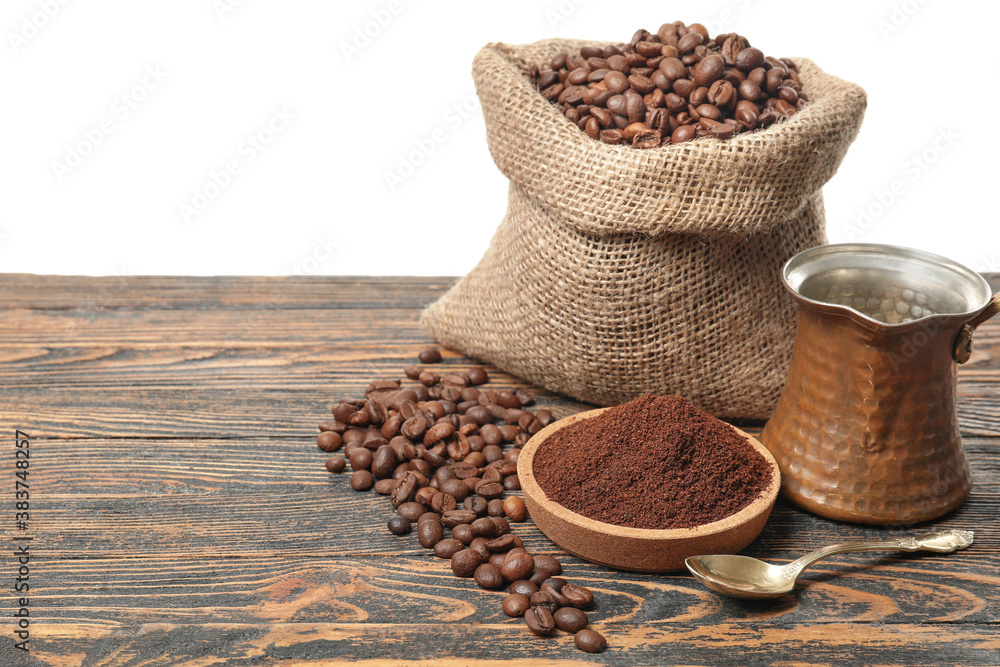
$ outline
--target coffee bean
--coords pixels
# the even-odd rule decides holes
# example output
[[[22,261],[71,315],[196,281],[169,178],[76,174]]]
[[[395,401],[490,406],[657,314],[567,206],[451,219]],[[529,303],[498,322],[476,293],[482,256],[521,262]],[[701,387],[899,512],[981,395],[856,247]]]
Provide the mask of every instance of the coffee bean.
[[[470,385],[481,385],[485,384],[489,381],[489,377],[485,369],[478,367],[473,367],[468,370],[466,374]]]
[[[483,557],[477,552],[470,549],[464,549],[455,553],[451,557],[451,566],[453,573],[457,576],[465,578],[474,576],[477,569],[483,562]]]
[[[340,473],[345,469],[347,461],[341,457],[331,457],[325,461],[325,466],[328,471],[332,473]]]
[[[411,530],[411,522],[405,517],[397,515],[388,520],[387,525],[389,531],[395,535],[401,535],[408,534]]]
[[[465,509],[457,509],[445,512],[442,516],[442,522],[448,527],[453,528],[461,524],[472,524],[477,518],[476,513]]]
[[[708,56],[699,62],[693,69],[693,81],[698,86],[708,86],[722,77],[725,67],[725,62],[722,56],[716,54]]]
[[[488,502],[484,499],[478,496],[470,496],[465,499],[464,505],[465,509],[472,511],[478,515],[476,516],[482,516],[488,510]]]
[[[495,537],[497,534],[497,527],[490,516],[475,520],[471,525],[473,531],[477,536],[486,537]]]
[[[437,522],[426,521],[424,522],[418,522],[418,540],[421,545],[426,548],[432,548],[444,538],[443,531],[441,524]]]
[[[355,471],[364,470],[368,470],[372,463],[373,457],[371,451],[363,447],[353,448],[348,457],[352,467]]]
[[[561,572],[561,565],[558,560],[551,556],[542,554],[535,556],[535,569],[544,571],[550,576],[558,576]]]
[[[478,566],[474,573],[475,581],[482,587],[488,589],[496,589],[502,587],[505,581],[498,567],[492,563],[486,562]]]
[[[530,631],[537,635],[544,636],[552,633],[555,628],[555,623],[551,613],[546,607],[532,606],[524,614],[525,621]]]
[[[510,581],[515,581],[522,580],[530,576],[535,566],[534,559],[529,553],[514,553],[508,555],[501,568],[501,572],[506,579]]]
[[[426,508],[421,504],[417,502],[407,502],[397,506],[397,513],[410,521],[416,521],[426,512]]]
[[[452,538],[457,539],[465,545],[469,545],[474,540],[475,535],[471,528],[471,526],[467,524],[459,524],[452,529]]]
[[[439,484],[439,489],[445,494],[451,495],[456,501],[464,500],[469,495],[470,491],[468,487],[461,480],[455,479],[449,479]]]
[[[489,501],[487,507],[487,514],[490,516],[503,516],[504,514],[503,506],[504,500],[500,498],[496,498]],[[495,473],[499,477],[499,471],[495,468],[489,468],[486,473]],[[484,478],[485,480],[485,473]]]
[[[591,653],[601,652],[607,648],[607,641],[601,634],[589,629],[584,629],[577,632],[574,636],[574,644],[581,650]]]
[[[588,618],[585,612],[578,609],[570,607],[565,607],[556,611],[553,616],[556,627],[561,630],[571,633],[575,633],[585,628],[588,624]]]
[[[366,491],[371,489],[374,485],[375,481],[370,472],[364,469],[353,472],[350,478],[350,486],[356,491]]]
[[[390,496],[395,487],[397,480],[390,478],[375,481],[373,489],[377,494],[382,495]]]
[[[562,594],[572,606],[581,609],[588,608],[593,602],[594,597],[592,591],[584,587],[568,583],[561,590]]]
[[[435,544],[433,548],[436,557],[444,559],[449,559],[456,553],[464,549],[464,544],[460,541],[454,538],[449,538],[447,539],[443,539]]]
[[[331,430],[332,431],[327,431],[321,432],[317,438],[317,444],[320,449],[325,452],[333,452],[339,450],[342,445],[342,437],[337,433]]]
[[[673,132],[671,136],[671,143],[676,144],[683,143],[692,140],[696,134],[696,130],[694,126],[688,125],[682,125]]]
[[[524,520],[526,516],[526,507],[524,502],[519,496],[510,496],[503,501],[503,509],[506,516],[512,521],[519,522]]]
[[[527,612],[530,607],[530,603],[528,597],[517,593],[511,593],[502,602],[502,609],[505,614],[512,617],[521,617]]]
[[[521,594],[528,598],[530,598],[535,593],[539,591],[538,586],[530,581],[526,580],[519,580],[512,583],[508,589],[511,594]]]
[[[496,499],[503,495],[504,491],[504,486],[500,483],[493,481],[484,480],[477,485],[475,489],[476,494],[488,500]]]
[[[432,347],[422,350],[418,355],[419,361],[426,364],[435,364],[441,362],[442,358],[440,351],[436,348]]]
[[[547,592],[541,590],[533,594],[529,599],[532,607],[539,607],[547,609],[550,613],[556,611],[559,607],[559,606],[555,599]]]

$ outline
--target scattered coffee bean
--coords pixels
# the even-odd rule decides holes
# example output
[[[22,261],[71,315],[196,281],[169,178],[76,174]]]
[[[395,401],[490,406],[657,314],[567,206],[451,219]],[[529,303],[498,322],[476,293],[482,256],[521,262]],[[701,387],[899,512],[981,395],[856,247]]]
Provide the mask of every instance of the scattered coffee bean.
[[[339,450],[342,445],[342,436],[333,430],[331,430],[321,432],[317,439],[317,444],[320,449],[325,452],[333,452]]]
[[[502,603],[502,609],[505,614],[512,617],[522,617],[530,607],[529,599],[525,595],[517,593],[512,593],[505,598]]]
[[[332,473],[337,473],[341,472],[345,469],[347,461],[341,457],[331,457],[325,461],[325,466],[328,471]]]
[[[564,607],[556,611],[553,616],[556,627],[564,631],[571,633],[575,633],[585,628],[588,624],[588,616],[582,611],[572,607]]]
[[[435,554],[438,558],[449,559],[456,553],[464,549],[465,545],[459,540],[452,538],[444,539],[436,543],[433,548]]]
[[[577,632],[574,636],[574,644],[580,649],[587,652],[594,653],[601,652],[607,648],[607,641],[604,636],[590,629],[584,629]]]
[[[566,599],[570,605],[579,609],[587,609],[593,602],[594,597],[592,591],[584,587],[570,583],[566,583],[562,588],[561,593]]]
[[[530,631],[537,635],[544,636],[552,633],[555,628],[555,623],[552,614],[548,608],[540,606],[531,606],[524,614],[525,621]]]
[[[539,591],[539,589],[537,585],[527,580],[521,580],[515,581],[510,585],[509,590],[510,593],[517,593],[529,598],[535,593]]]
[[[371,489],[374,485],[375,481],[371,473],[366,470],[358,470],[353,472],[350,478],[350,486],[356,491],[366,491]]]
[[[506,579],[510,581],[516,581],[523,580],[531,575],[534,570],[535,566],[534,558],[528,553],[516,553],[508,555],[501,568],[501,572]]]
[[[457,576],[465,578],[473,576],[476,570],[483,562],[483,557],[476,551],[468,548],[452,554],[451,561],[451,566],[453,573]]]
[[[418,358],[421,363],[430,364],[435,364],[441,362],[442,358],[440,351],[436,348],[431,347],[424,350],[419,353]]]
[[[505,580],[499,568],[492,563],[486,562],[478,566],[474,573],[475,580],[482,588],[493,589],[499,588],[504,585]]]
[[[408,534],[411,530],[411,522],[405,517],[397,515],[389,519],[387,526],[390,532],[395,535],[401,535]]]

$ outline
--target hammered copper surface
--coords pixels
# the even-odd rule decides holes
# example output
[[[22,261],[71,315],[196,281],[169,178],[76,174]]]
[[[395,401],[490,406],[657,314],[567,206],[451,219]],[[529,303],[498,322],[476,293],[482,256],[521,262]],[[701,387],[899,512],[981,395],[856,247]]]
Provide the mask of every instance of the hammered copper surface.
[[[943,324],[933,319],[907,327],[905,333],[880,333],[861,326],[846,315],[825,313],[800,305],[797,334],[787,383],[774,414],[759,437],[779,463],[783,479],[782,492],[793,502],[817,514],[838,520],[883,524],[908,523],[934,519],[961,505],[971,491],[971,472],[959,435],[956,410],[956,366],[951,353],[961,324]]]

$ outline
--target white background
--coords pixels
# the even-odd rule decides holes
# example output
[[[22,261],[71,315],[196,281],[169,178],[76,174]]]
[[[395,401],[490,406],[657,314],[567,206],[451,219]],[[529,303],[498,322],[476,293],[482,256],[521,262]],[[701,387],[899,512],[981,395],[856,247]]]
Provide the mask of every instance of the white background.
[[[314,0],[4,0],[0,16],[0,136],[0,271],[75,274],[366,274],[459,275],[469,270],[483,253],[505,209],[506,181],[491,162],[470,74],[472,56],[487,41],[519,43],[557,36],[626,41],[638,26],[654,30],[665,20],[701,21],[714,33],[738,31],[771,56],[809,56],[828,72],[862,84],[869,94],[869,108],[860,135],[825,192],[830,239],[906,244],[949,256],[981,271],[1000,271],[1000,237],[995,210],[1000,133],[994,32],[1000,23],[1000,3],[968,0],[880,0],[818,3],[799,0],[703,0],[697,3],[576,0],[477,2],[450,0],[369,0],[350,3]],[[228,165],[239,170],[234,176],[219,176]]]

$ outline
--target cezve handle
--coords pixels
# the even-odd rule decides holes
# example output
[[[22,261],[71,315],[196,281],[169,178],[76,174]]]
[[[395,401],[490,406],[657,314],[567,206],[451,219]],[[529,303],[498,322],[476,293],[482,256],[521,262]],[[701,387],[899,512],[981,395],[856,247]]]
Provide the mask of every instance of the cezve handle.
[[[1000,313],[1000,291],[991,298],[991,299],[983,310],[976,316],[962,326],[957,337],[954,352],[954,357],[957,362],[961,364],[966,362],[970,358],[972,350],[972,336],[974,331],[978,326]]]

